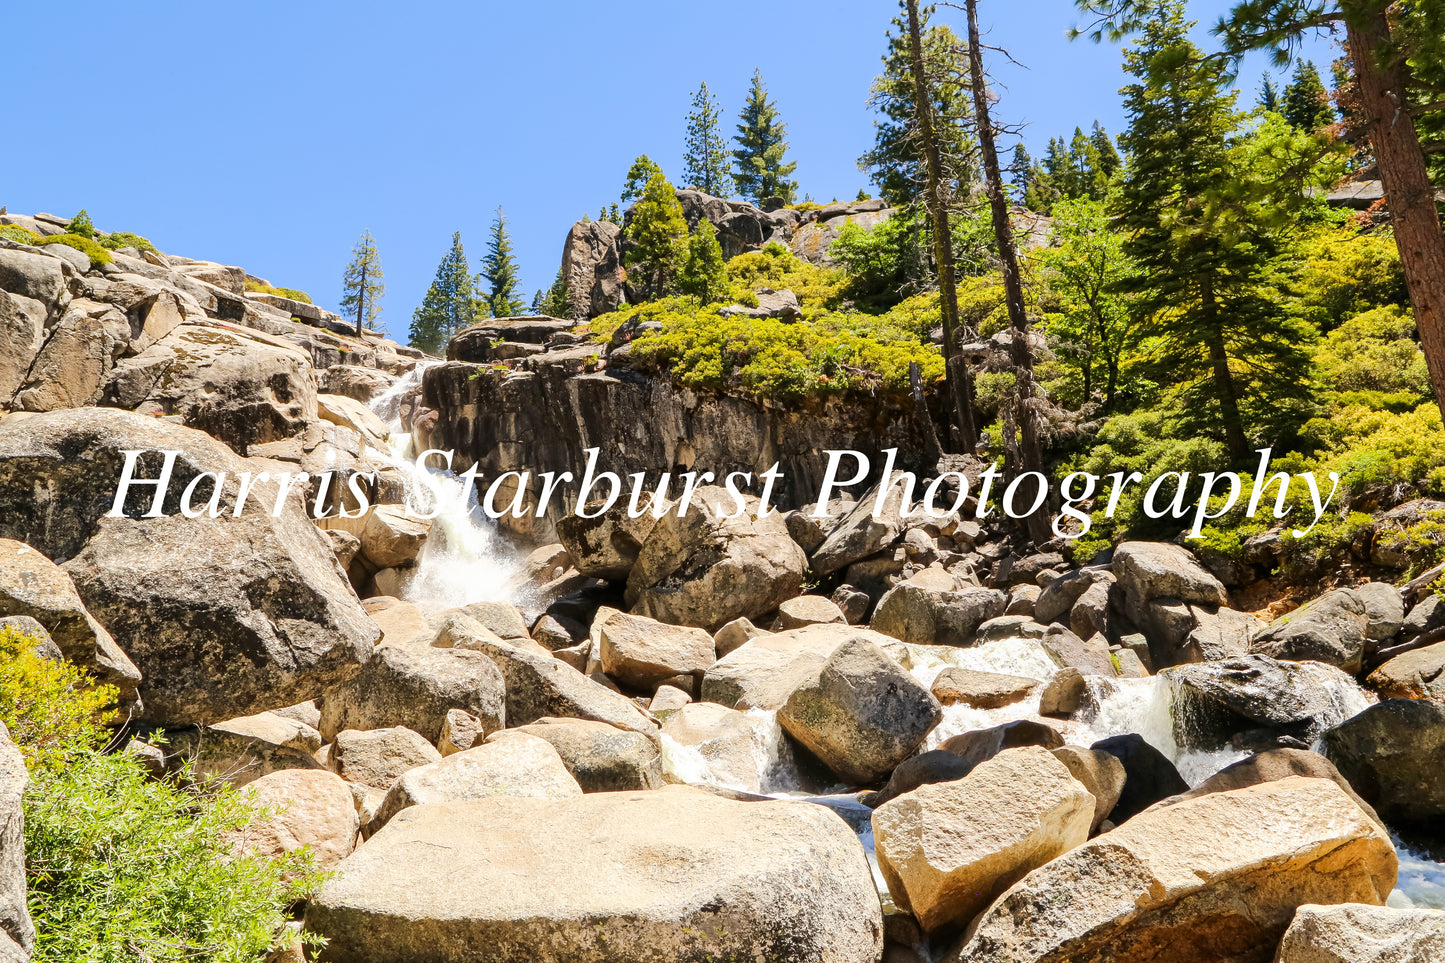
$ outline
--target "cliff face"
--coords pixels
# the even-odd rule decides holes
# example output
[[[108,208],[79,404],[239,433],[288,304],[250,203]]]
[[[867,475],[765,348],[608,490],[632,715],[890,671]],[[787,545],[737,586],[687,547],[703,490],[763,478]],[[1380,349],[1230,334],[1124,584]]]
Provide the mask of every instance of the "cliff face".
[[[456,450],[460,470],[475,460],[488,481],[507,471],[531,471],[529,490],[535,499],[541,472],[573,472],[575,481],[557,488],[569,508],[575,503],[587,447],[600,449],[598,468],[621,475],[644,471],[652,484],[661,472],[712,471],[720,484],[733,471],[753,472],[752,493],[761,491],[760,473],[776,462],[784,476],[775,487],[772,505],[788,509],[816,496],[828,465],[827,449],[858,449],[873,459],[869,483],[881,477],[880,449],[899,448],[899,469],[923,470],[922,438],[912,412],[873,399],[835,400],[785,409],[743,398],[688,390],[622,367],[587,374],[576,363],[534,361],[530,370],[520,371],[454,362],[427,369],[423,382],[423,406],[430,411],[418,419],[413,433],[424,447]],[[546,520],[502,521],[514,534],[552,540],[551,520],[562,516],[562,506],[555,497]]]

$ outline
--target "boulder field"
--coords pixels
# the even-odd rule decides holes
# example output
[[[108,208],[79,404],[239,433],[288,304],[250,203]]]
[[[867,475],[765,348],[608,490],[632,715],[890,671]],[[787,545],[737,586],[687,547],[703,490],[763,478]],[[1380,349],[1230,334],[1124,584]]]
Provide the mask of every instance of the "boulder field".
[[[294,918],[327,941],[317,959],[395,963],[671,961],[1393,963],[1445,959],[1445,914],[1399,901],[1397,838],[1422,853],[1445,853],[1445,602],[1381,560],[1289,612],[1246,611],[1245,572],[1173,543],[1130,541],[1081,568],[1064,540],[1031,546],[999,516],[911,514],[874,468],[817,516],[805,505],[834,449],[893,449],[924,477],[978,477],[974,458],[927,466],[914,411],[838,401],[788,411],[730,395],[687,391],[627,367],[629,331],[599,346],[569,318],[494,318],[453,337],[446,362],[364,333],[317,307],[249,290],[243,269],[132,249],[94,266],[78,251],[0,241],[0,625],[24,633],[42,658],[68,658],[117,690],[127,747],[155,778],[235,784],[266,813],[234,841],[264,855],[309,848],[331,875]],[[778,461],[789,480],[770,502],[703,483],[681,504],[674,488],[638,519],[563,486],[554,518],[510,521],[491,533],[512,580],[442,604],[426,588],[455,519],[419,520],[404,507],[414,477],[383,453],[393,432],[482,473],[576,471],[595,447],[606,471],[761,471]],[[886,218],[882,204],[840,205],[803,217],[681,192],[688,218],[716,220],[725,249],[777,240],[807,254],[847,220]],[[27,961],[36,935],[25,901],[21,755],[0,729],[0,961]],[[575,226],[563,261],[599,314],[626,294],[615,225]],[[124,473],[171,480],[165,492],[137,486],[115,504]],[[505,495],[533,504],[535,476]],[[290,488],[258,473],[308,473]],[[758,308],[787,314],[785,291]]]

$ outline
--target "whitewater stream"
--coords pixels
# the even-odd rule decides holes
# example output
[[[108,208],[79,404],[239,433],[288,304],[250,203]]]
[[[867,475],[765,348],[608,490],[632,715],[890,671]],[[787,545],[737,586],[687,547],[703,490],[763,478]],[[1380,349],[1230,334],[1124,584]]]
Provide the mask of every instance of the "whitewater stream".
[[[402,596],[430,613],[479,601],[522,601],[528,589],[523,554],[510,544],[480,509],[475,491],[465,491],[466,483],[451,471],[416,468],[413,440],[401,423],[402,400],[417,385],[431,362],[420,364],[370,404],[391,432],[384,460],[403,475],[408,502],[418,514],[435,514],[433,526],[413,572],[402,586]],[[1176,739],[1171,685],[1157,676],[1143,679],[1090,680],[1084,709],[1069,721],[1048,720],[1062,726],[1067,743],[1084,747],[1107,737],[1136,732],[1173,762],[1191,788],[1248,753],[1229,749],[1206,752],[1180,745]],[[777,798],[820,798],[802,789],[806,780],[773,711],[750,710],[745,714],[753,734],[752,773],[721,772],[705,753],[662,735],[663,770],[671,781],[744,790],[757,786]],[[926,688],[948,666],[1048,680],[1058,669],[1035,639],[1004,639],[969,648],[906,644],[905,668]],[[1388,902],[1391,906],[1445,908],[1445,865],[1409,851],[1396,840],[1400,861],[1399,881]],[[933,749],[952,736],[1021,719],[1037,719],[1041,685],[1025,700],[997,709],[982,710],[956,704],[944,707],[942,722],[927,736],[923,749]],[[1340,717],[1323,720],[1332,726],[1368,707],[1376,698],[1343,672],[1320,665],[1317,681],[1329,690]],[[867,807],[834,794],[825,800],[860,834],[882,894],[887,888],[877,868]],[[847,787],[836,786],[830,792],[842,794]]]

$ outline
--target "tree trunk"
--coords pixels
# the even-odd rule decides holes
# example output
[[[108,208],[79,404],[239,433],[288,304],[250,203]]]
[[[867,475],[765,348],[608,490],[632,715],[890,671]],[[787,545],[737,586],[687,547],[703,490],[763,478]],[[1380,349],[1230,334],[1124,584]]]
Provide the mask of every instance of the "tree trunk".
[[[1218,316],[1218,307],[1214,295],[1212,280],[1205,278],[1202,285],[1201,297],[1207,317],[1207,343],[1213,379],[1220,404],[1221,418],[1227,447],[1232,460],[1239,461],[1249,454],[1249,445],[1244,432],[1236,388],[1229,367],[1229,361]]]
[[[958,331],[959,327],[955,269],[948,209],[943,193],[942,163],[932,117],[932,98],[923,57],[920,20],[917,0],[906,0],[910,46],[910,63],[915,93],[915,106],[927,172],[927,203],[933,223],[933,236],[938,275],[944,341],[945,377],[963,450],[972,454],[978,439],[973,410],[971,377],[958,355]]]
[[[1035,395],[1031,350],[1028,343],[1029,325],[1021,282],[1019,264],[991,121],[987,87],[982,64],[981,46],[976,11],[977,0],[966,0],[971,86],[985,177],[985,188],[990,204],[994,231],[999,249],[1008,313],[1012,330],[1011,354],[1015,372],[1016,419],[1019,438],[1019,474],[1035,472],[1044,479],[1044,465],[1036,411],[1033,406]],[[1029,536],[1037,547],[1050,540],[1048,483],[1044,480],[1045,494],[1039,508],[1026,519]],[[1025,498],[1030,494],[1021,490]]]
[[[917,362],[910,362],[909,369],[910,386],[916,415],[919,421],[926,456],[934,465],[943,456],[922,385],[920,371]]]
[[[1343,4],[1347,29],[1347,48],[1354,65],[1361,101],[1366,113],[1368,135],[1375,155],[1421,343],[1438,405],[1445,417],[1445,239],[1417,130],[1403,98],[1406,87],[1405,64],[1398,57],[1381,64],[1381,54],[1391,49],[1391,35],[1384,4],[1375,0],[1355,0]]]
[[[365,310],[366,282],[367,267],[364,253],[361,268],[356,324],[356,335],[358,340],[363,340],[363,319]]]

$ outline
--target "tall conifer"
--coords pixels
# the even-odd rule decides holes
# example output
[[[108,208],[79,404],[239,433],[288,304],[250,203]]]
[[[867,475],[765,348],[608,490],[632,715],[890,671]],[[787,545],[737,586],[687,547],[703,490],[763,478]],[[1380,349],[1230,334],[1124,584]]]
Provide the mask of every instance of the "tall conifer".
[[[790,203],[796,195],[797,182],[790,178],[798,165],[784,161],[787,148],[785,124],[779,120],[775,101],[769,100],[760,71],[755,70],[748,97],[740,114],[735,138],[736,148],[732,152],[734,163],[733,181],[739,194],[758,203],[769,197],[778,197]]]

